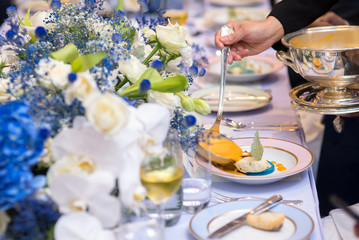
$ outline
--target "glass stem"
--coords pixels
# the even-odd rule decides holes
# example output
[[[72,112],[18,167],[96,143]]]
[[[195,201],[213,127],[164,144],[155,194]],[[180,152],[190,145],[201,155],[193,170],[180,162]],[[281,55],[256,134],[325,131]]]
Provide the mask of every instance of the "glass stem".
[[[159,230],[159,240],[164,240],[164,221],[162,216],[163,212],[162,205],[160,204],[156,204],[157,212],[158,215],[157,218]]]

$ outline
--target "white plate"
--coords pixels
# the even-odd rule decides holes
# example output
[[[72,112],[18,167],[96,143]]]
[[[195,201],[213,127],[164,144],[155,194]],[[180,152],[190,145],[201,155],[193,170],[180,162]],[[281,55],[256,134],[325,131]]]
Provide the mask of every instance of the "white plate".
[[[44,11],[48,10],[50,5],[49,4],[47,1],[43,0],[28,0],[24,1],[16,1],[18,2],[17,7],[19,10],[26,11],[30,8],[31,12]]]
[[[249,7],[244,7],[232,8],[226,7],[224,8],[217,8],[206,11],[203,16],[203,22],[202,24],[208,28],[218,28],[223,25],[231,21],[260,21],[265,20],[270,11],[261,8]]]
[[[244,74],[246,73],[236,73],[232,70],[236,68],[239,69],[239,65],[244,63],[239,62],[235,62],[231,65],[227,65],[227,71],[226,80],[233,82],[249,82],[261,80],[270,74],[274,73],[281,69],[285,65],[274,57],[267,55],[260,55],[256,56],[245,57],[247,69],[252,69],[255,73]],[[221,68],[221,58],[216,56],[209,59],[209,63],[208,74],[218,77],[218,80],[220,80]]]
[[[210,0],[211,5],[212,4],[226,6],[245,6],[261,4],[265,2],[265,0]]]
[[[286,217],[280,230],[278,231],[265,231],[256,229],[246,225],[242,226],[222,237],[221,240],[234,240],[241,239],[252,240],[266,239],[264,240],[279,239],[308,239],[312,233],[314,228],[314,223],[311,217],[303,211],[295,207],[283,204],[279,204],[270,210],[271,211],[281,213],[285,215]],[[251,201],[235,201],[218,204],[208,207],[200,211],[192,217],[189,227],[193,236],[199,239],[207,239],[208,235],[215,230],[259,205],[262,201]]]
[[[271,138],[259,138],[264,149],[263,155],[263,159],[273,162],[274,160],[275,170],[271,174],[255,176],[243,175],[236,174],[227,172],[215,167],[212,167],[212,173],[232,181],[244,184],[250,184],[254,185],[261,184],[266,184],[278,181],[284,178],[301,172],[308,168],[313,162],[313,154],[306,148],[296,143],[284,140]],[[243,151],[247,150],[250,153],[250,147],[253,141],[253,138],[238,138],[233,140]],[[282,164],[287,170],[280,169],[278,164]],[[198,163],[201,165],[201,160],[197,158]]]
[[[260,89],[250,87],[240,86],[225,86],[225,98],[230,97],[243,97],[247,96],[262,97],[269,99],[267,100],[263,100],[259,101],[255,100],[243,100],[239,101],[235,100],[228,101],[224,100],[224,112],[235,112],[246,111],[261,108],[268,105],[272,98],[271,94],[267,92]],[[207,101],[212,111],[218,111],[218,105],[219,87],[212,87],[210,88],[206,88],[193,92],[191,96],[194,98],[212,98],[215,100]]]

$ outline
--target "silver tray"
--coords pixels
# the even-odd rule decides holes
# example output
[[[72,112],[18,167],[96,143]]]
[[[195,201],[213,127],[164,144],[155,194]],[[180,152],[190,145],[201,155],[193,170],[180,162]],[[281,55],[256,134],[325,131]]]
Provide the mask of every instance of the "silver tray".
[[[289,94],[292,100],[292,106],[297,109],[306,111],[319,113],[321,114],[334,115],[351,113],[359,111],[359,89],[351,89],[347,88],[344,92],[331,92],[326,88],[313,83],[308,83],[296,87],[291,90]]]

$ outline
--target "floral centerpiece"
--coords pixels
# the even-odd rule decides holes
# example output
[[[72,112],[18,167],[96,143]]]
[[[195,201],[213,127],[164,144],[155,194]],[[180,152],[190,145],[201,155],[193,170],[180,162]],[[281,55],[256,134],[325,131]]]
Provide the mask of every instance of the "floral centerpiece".
[[[0,37],[1,60],[0,65],[0,95],[1,99],[0,116],[0,239],[115,239],[112,229],[119,224],[119,214],[121,206],[135,208],[146,194],[139,177],[140,164],[146,156],[160,154],[169,128],[176,130],[185,151],[193,147],[197,140],[197,133],[201,131],[200,116],[210,113],[209,106],[201,100],[192,98],[187,94],[194,77],[205,75],[203,65],[206,61],[202,49],[186,40],[186,32],[181,26],[172,24],[161,9],[156,17],[146,15],[147,6],[145,1],[138,1],[140,8],[138,15],[131,19],[126,16],[119,1],[117,12],[103,14],[102,0],[89,0],[74,4],[53,0],[48,11],[30,14],[30,8],[24,18],[19,17],[16,7],[8,7],[7,31]]]

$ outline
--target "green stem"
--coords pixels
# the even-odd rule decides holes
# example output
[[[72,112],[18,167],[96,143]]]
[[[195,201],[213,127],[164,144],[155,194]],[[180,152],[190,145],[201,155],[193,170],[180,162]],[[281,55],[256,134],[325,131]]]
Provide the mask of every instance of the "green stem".
[[[129,82],[128,78],[124,77],[126,78],[120,82],[115,86],[115,90],[116,92],[127,83]]]
[[[163,65],[167,65],[169,61],[170,61],[177,58],[179,56],[175,55],[170,55],[163,64]]]
[[[158,43],[152,51],[143,62],[143,64],[147,65],[149,61],[152,57],[161,47],[159,43]]]

